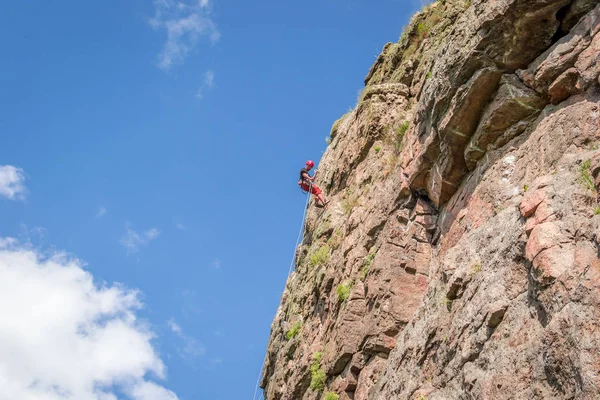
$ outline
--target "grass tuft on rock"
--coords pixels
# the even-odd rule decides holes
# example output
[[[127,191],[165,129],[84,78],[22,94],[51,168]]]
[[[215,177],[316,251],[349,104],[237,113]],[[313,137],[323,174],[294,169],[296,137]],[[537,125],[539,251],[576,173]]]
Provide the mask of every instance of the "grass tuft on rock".
[[[328,392],[325,396],[324,400],[339,400],[339,395],[333,392]]]
[[[348,298],[353,287],[354,282],[353,281],[349,281],[338,285],[336,289],[336,293],[340,302],[344,301]]]
[[[322,359],[324,354],[320,351],[318,351],[313,354],[313,362],[320,363]]]
[[[302,322],[298,321],[286,332],[285,336],[287,341],[291,340],[297,336],[300,332],[302,328]]]
[[[324,390],[326,381],[326,374],[322,369],[320,365],[323,356],[323,352],[317,352],[313,354],[313,361],[310,367],[311,376],[310,389],[321,392]]]
[[[402,150],[403,146],[403,142],[405,135],[408,130],[410,124],[409,121],[405,121],[396,128],[394,144],[394,147],[397,154],[399,154]]]
[[[595,193],[596,189],[595,185],[590,173],[591,160],[587,160],[582,163],[580,167],[580,171],[579,182],[588,190]]]
[[[329,260],[330,256],[330,249],[328,245],[324,245],[319,248],[319,249],[312,253],[309,259],[309,263],[311,267],[313,267],[326,264]]]
[[[365,258],[362,270],[361,271],[361,280],[364,281],[368,275],[371,266],[376,255],[376,252],[372,252],[367,256]]]

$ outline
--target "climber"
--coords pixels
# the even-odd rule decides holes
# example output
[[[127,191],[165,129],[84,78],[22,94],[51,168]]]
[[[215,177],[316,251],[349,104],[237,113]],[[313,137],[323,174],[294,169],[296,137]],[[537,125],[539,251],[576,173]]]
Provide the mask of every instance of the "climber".
[[[314,167],[314,161],[308,160],[305,165],[305,168],[300,169],[300,178],[298,184],[304,191],[309,192],[309,191],[316,197],[315,206],[321,208],[325,207],[328,203],[325,199],[319,187],[313,184],[318,172],[316,169],[313,177],[310,176],[308,172]]]

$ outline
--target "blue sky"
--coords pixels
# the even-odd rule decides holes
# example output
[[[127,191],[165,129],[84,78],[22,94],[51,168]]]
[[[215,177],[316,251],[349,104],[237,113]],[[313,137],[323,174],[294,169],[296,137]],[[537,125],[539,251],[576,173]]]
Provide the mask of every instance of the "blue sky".
[[[75,327],[88,324],[92,332],[104,332],[106,321],[116,321],[141,344],[130,370],[115,372],[111,381],[102,382],[103,399],[246,399],[252,396],[265,351],[271,321],[280,300],[305,200],[296,185],[298,171],[307,159],[320,159],[332,122],[354,106],[365,75],[386,41],[396,41],[410,16],[422,5],[420,0],[326,0],[305,2],[209,0],[178,2],[171,0],[9,2],[0,15],[0,108],[0,238],[0,275],[9,275],[19,303],[12,326],[33,331],[46,328],[63,317]],[[59,315],[48,320],[24,318],[36,307],[68,292],[70,297],[53,310]],[[39,370],[39,376],[22,376],[18,379],[55,379],[65,387],[82,378],[98,385],[95,376],[63,378]],[[0,383],[3,369],[18,369],[0,346]],[[38,346],[52,347],[62,336],[50,336]],[[50,270],[47,260],[67,252]],[[87,270],[93,286],[76,273]],[[62,271],[74,272],[65,280],[55,279]],[[128,386],[121,381],[135,377],[138,386]],[[12,344],[29,348],[27,341]],[[35,254],[36,261],[20,257]],[[85,313],[75,307],[86,304]]]

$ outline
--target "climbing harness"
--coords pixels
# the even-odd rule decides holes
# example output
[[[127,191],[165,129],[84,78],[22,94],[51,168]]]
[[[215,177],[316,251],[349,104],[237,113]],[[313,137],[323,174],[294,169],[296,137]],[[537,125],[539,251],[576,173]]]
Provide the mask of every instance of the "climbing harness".
[[[311,194],[312,192],[313,182],[310,180],[305,180],[301,175],[301,177],[298,182],[298,185],[303,194]],[[302,185],[304,185],[308,186],[308,191],[305,190]]]
[[[300,240],[304,236],[305,226],[305,221],[308,207],[310,199],[310,194],[312,187],[312,181],[309,186],[309,190],[307,198],[304,209],[301,228],[298,235],[294,249],[294,254],[292,260],[290,264],[286,281],[286,285],[284,287],[284,293],[287,286],[287,283],[291,275],[293,267],[295,266],[297,258],[297,252]],[[261,394],[259,399],[256,398],[256,394],[257,394],[262,374],[267,357],[266,353],[262,364],[257,381],[253,398],[253,400],[260,400],[265,397]],[[287,308],[282,322],[287,323],[288,313]],[[282,333],[283,337],[282,340],[285,340],[285,333]],[[283,298],[283,292],[282,295]]]

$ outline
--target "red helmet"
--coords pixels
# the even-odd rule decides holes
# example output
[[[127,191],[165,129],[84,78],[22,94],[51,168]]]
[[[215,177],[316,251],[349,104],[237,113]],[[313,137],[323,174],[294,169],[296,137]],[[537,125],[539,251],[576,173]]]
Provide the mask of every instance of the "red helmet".
[[[306,165],[312,168],[313,166],[314,168],[314,162],[312,160],[308,160],[306,163]]]

